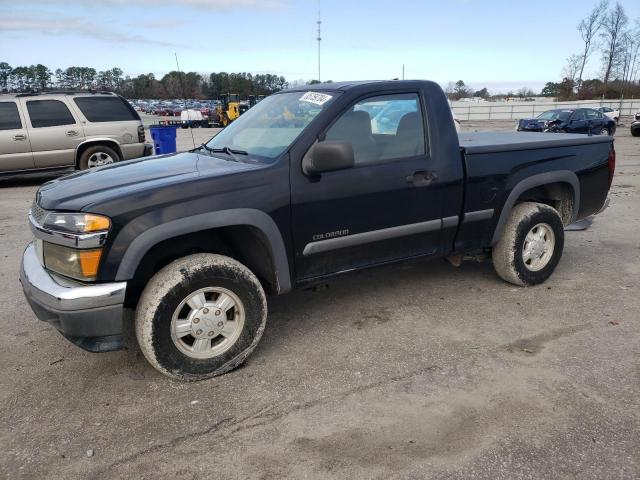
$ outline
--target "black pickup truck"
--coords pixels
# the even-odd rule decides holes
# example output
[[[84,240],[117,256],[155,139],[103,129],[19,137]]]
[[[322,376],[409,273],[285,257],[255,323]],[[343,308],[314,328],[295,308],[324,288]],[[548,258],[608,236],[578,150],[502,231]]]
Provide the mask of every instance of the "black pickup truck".
[[[498,276],[522,287],[545,282],[561,259],[565,225],[600,211],[605,203],[616,165],[612,137],[535,133],[456,133],[447,99],[437,84],[425,81],[387,81],[324,84],[284,91],[262,101],[204,145],[189,152],[133,160],[78,173],[44,184],[39,190],[28,217],[35,239],[24,251],[20,278],[27,298],[38,318],[51,323],[68,339],[91,352],[122,348],[123,309],[135,309],[135,330],[141,350],[154,368],[174,378],[195,380],[221,374],[241,364],[256,346],[264,330],[267,314],[266,294],[281,294],[342,273],[408,259],[448,257],[454,264],[465,258],[492,258]]]

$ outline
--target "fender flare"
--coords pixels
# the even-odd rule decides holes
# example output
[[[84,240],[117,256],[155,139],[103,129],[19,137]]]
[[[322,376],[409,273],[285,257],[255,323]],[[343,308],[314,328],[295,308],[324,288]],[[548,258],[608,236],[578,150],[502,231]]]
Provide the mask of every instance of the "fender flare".
[[[259,230],[268,240],[274,266],[278,293],[284,293],[291,290],[291,279],[287,254],[283,239],[280,231],[272,218],[264,212],[256,209],[231,209],[205,213],[181,218],[157,225],[143,232],[132,241],[126,250],[117,270],[116,281],[123,281],[133,278],[138,267],[144,256],[158,243],[182,235],[218,227],[237,226],[251,226]]]
[[[499,240],[504,229],[505,225],[518,198],[526,191],[536,187],[554,183],[567,183],[572,187],[573,193],[573,209],[571,222],[575,221],[579,211],[580,205],[580,183],[575,173],[567,170],[560,170],[534,175],[524,179],[515,185],[508,196],[505,202],[493,235],[491,245],[495,245]]]

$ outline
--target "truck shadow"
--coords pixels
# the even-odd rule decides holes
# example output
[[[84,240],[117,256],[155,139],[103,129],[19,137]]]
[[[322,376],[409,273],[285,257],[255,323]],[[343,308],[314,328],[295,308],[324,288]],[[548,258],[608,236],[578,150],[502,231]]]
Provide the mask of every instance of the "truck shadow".
[[[405,308],[429,311],[429,301],[442,301],[446,296],[449,301],[468,301],[469,292],[480,292],[484,289],[493,289],[497,284],[505,285],[494,273],[491,262],[475,263],[464,263],[458,269],[441,260],[421,260],[413,262],[380,267],[352,273],[337,277],[308,289],[295,291],[283,296],[269,297],[269,315],[264,335],[254,354],[260,355],[291,341],[290,335],[314,335],[318,322],[322,322],[322,328],[328,330],[341,328],[347,325],[358,330],[369,329],[387,323],[394,314]],[[334,315],[331,306],[344,306],[340,310],[340,315]],[[425,297],[430,299],[425,303]]]

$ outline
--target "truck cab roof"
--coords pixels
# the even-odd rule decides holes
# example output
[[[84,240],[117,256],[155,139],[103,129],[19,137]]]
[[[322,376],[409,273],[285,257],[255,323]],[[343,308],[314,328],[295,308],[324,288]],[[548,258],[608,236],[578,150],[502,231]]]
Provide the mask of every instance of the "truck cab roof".
[[[431,84],[433,82],[421,80],[368,80],[366,81],[355,81],[333,82],[312,84],[286,90],[283,92],[300,91],[316,91],[320,90],[333,91],[346,91],[355,89],[372,90],[372,86],[376,89],[383,90],[401,88],[412,88],[419,87],[427,83]]]

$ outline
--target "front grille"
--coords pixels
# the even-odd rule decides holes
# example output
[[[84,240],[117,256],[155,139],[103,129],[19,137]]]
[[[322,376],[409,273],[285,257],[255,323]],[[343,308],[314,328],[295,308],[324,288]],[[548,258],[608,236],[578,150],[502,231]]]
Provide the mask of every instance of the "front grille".
[[[30,213],[32,217],[36,222],[37,224],[42,225],[47,214],[47,211],[43,209],[34,201],[31,207]]]

